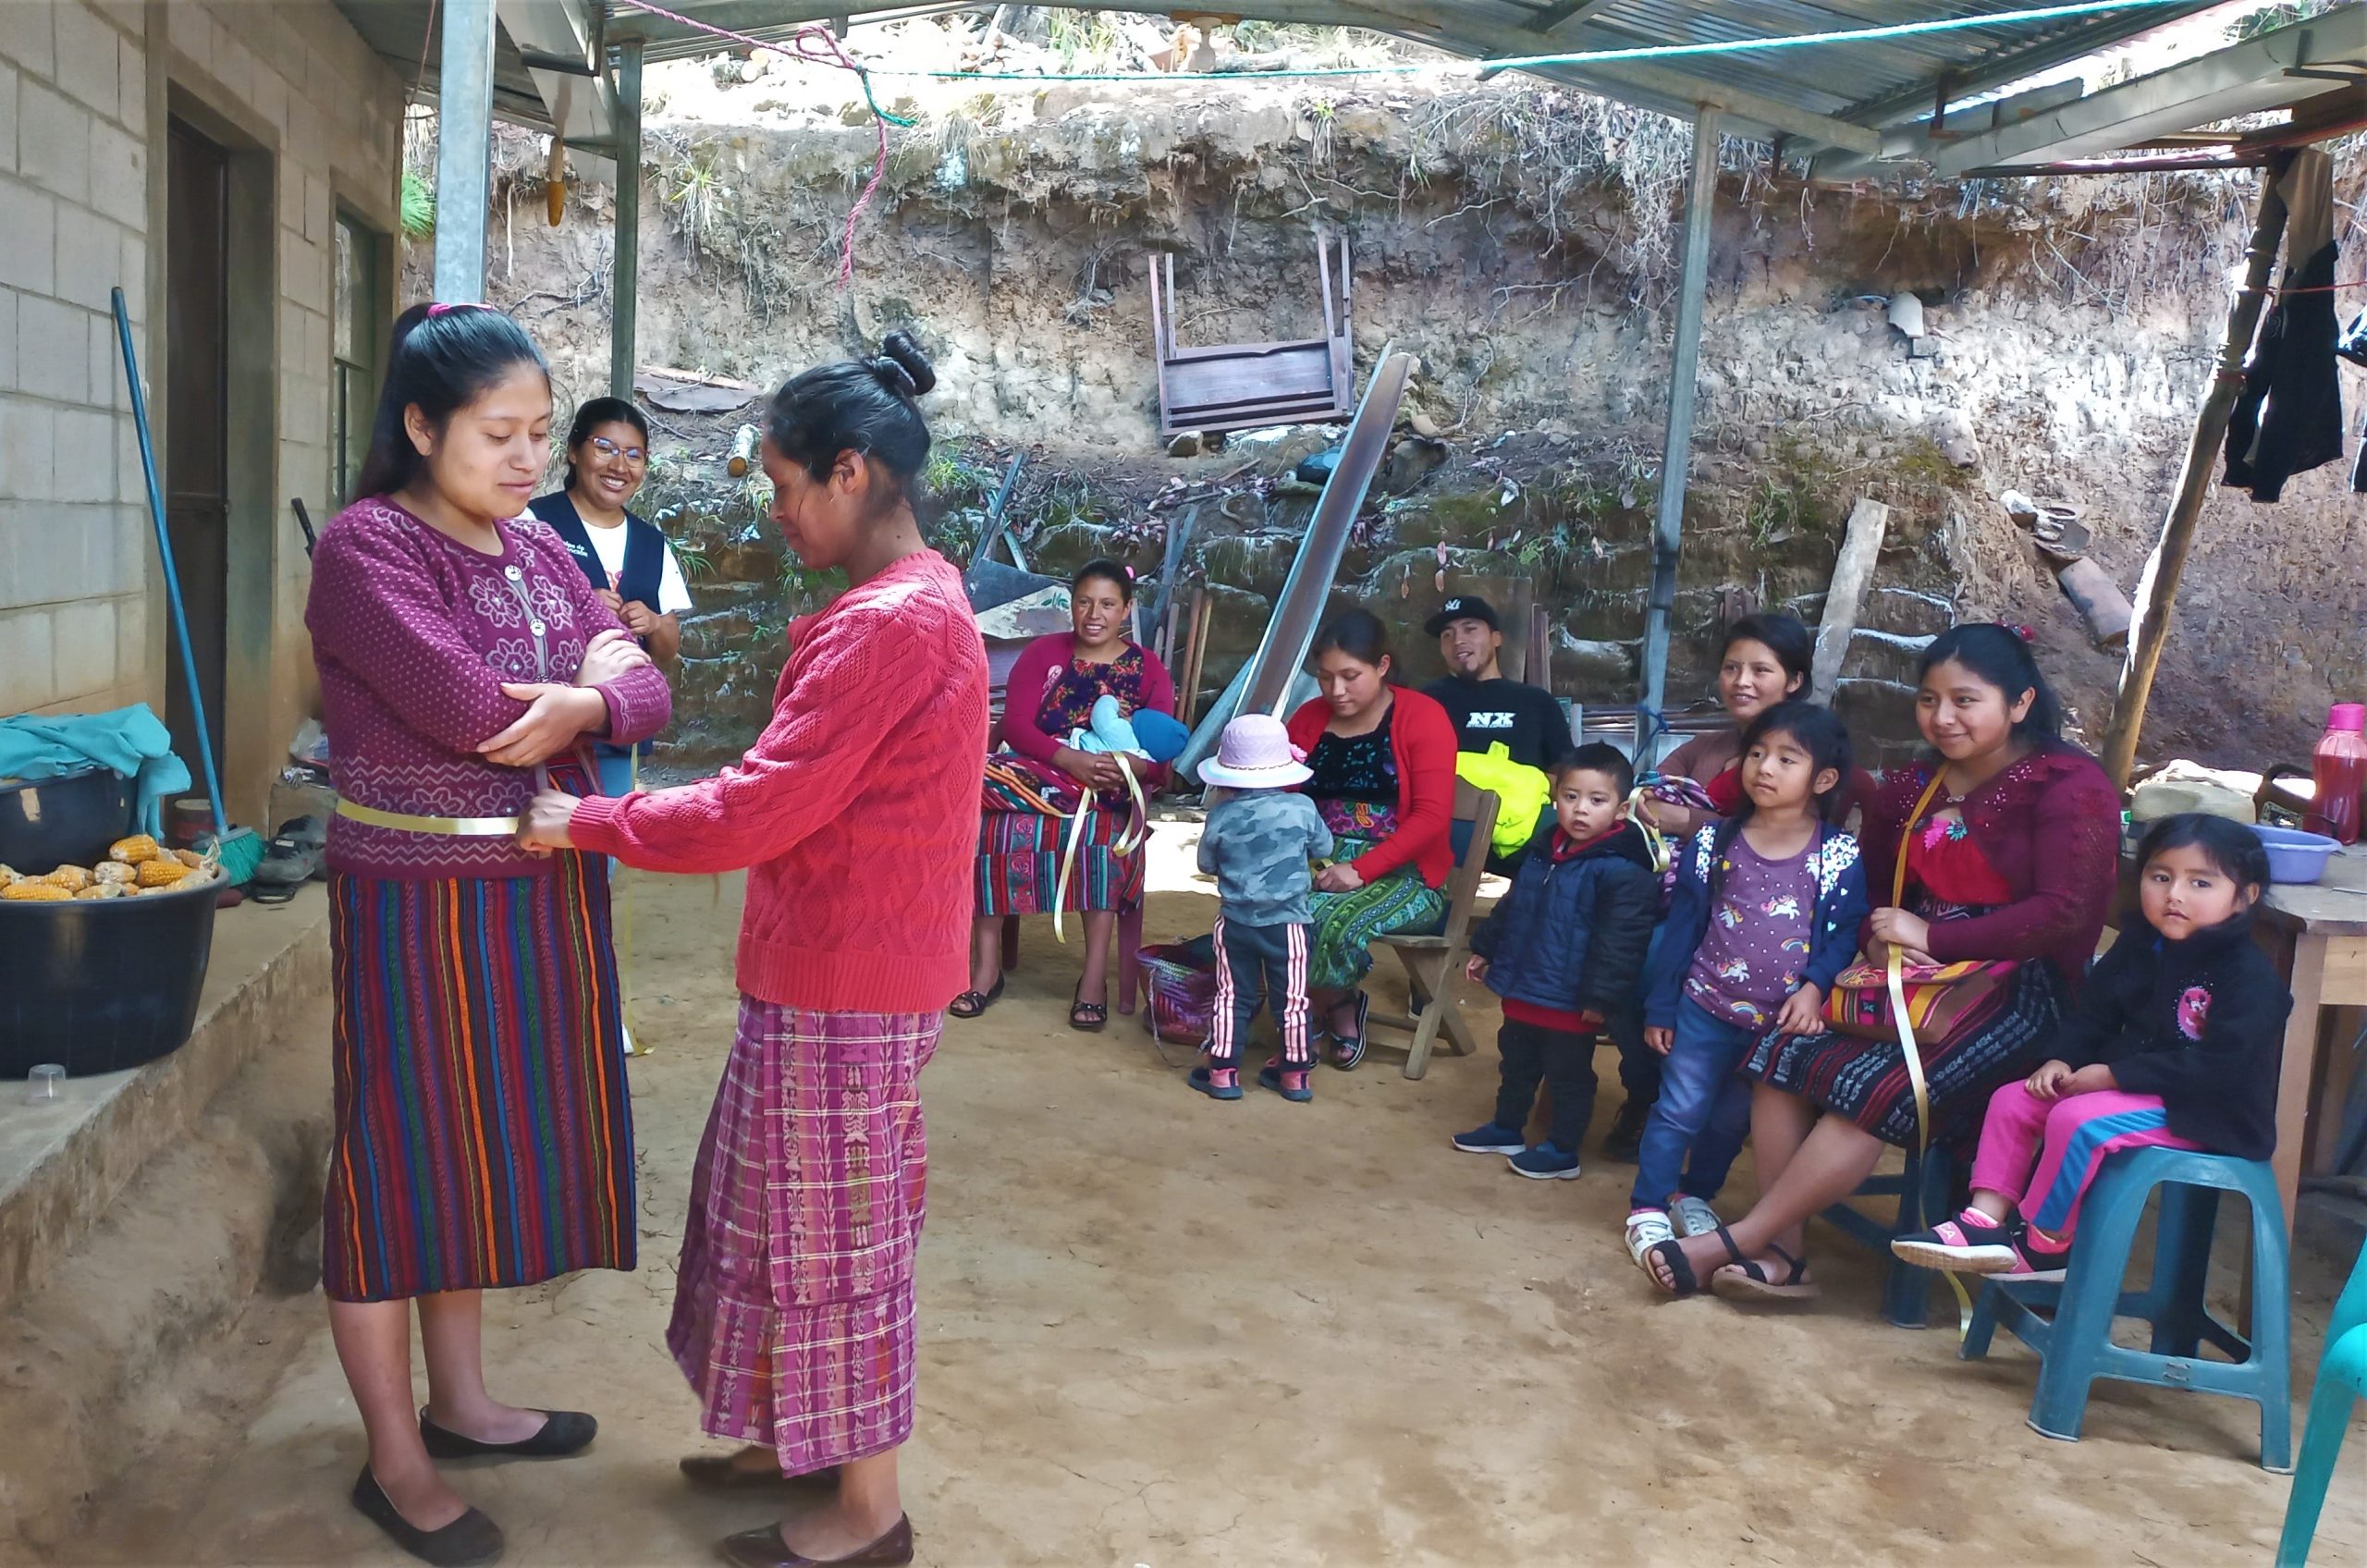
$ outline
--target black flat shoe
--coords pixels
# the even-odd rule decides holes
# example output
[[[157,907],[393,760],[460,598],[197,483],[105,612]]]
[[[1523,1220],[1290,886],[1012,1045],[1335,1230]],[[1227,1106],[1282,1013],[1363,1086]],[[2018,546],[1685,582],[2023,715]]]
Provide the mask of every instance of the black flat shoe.
[[[527,1439],[509,1443],[484,1442],[434,1424],[423,1408],[419,1417],[420,1431],[427,1451],[432,1457],[449,1460],[488,1456],[534,1458],[559,1458],[570,1456],[590,1446],[597,1433],[597,1422],[592,1415],[577,1412],[543,1412],[546,1418],[543,1427]]]
[[[421,1529],[405,1521],[365,1464],[351,1493],[351,1504],[409,1554],[437,1568],[482,1568],[501,1559],[506,1544],[502,1531],[485,1513],[472,1507],[453,1522],[433,1531]]]

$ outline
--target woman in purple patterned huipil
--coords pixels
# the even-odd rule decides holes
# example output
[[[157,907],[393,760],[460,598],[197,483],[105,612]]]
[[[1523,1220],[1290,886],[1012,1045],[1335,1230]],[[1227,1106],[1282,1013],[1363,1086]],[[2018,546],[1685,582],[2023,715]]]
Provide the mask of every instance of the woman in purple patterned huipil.
[[[444,1484],[432,1460],[489,1454],[558,1458],[592,1441],[593,1417],[497,1403],[483,1384],[481,1291],[534,1283],[585,1268],[632,1268],[636,1236],[632,1144],[605,861],[570,852],[538,858],[514,842],[515,820],[543,781],[581,792],[589,788],[588,739],[630,742],[661,729],[671,710],[666,684],[545,524],[521,515],[546,462],[551,389],[540,354],[513,321],[484,307],[417,306],[399,322],[358,498],[321,533],[308,611],[339,806],[328,840],[334,1005],[335,1116],[324,1217],[324,1275],[334,1340],[369,1437],[369,1458],[353,1490],[353,1504],[413,1555],[440,1565],[489,1562],[502,1550],[501,1530]],[[409,1325],[415,1299],[429,1374],[426,1409],[413,1405]]]

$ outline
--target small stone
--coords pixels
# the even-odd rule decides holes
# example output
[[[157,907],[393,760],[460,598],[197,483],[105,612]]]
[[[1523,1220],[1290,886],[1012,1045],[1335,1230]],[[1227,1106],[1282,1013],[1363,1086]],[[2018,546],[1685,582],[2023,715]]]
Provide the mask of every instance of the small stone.
[[[1204,438],[1199,432],[1183,432],[1171,438],[1166,447],[1167,455],[1173,458],[1191,458],[1200,456],[1204,448]]]
[[[1939,447],[1944,457],[1954,466],[1959,469],[1970,469],[1978,466],[1981,458],[1981,450],[1977,441],[1969,434],[1952,434],[1939,441]]]
[[[1910,338],[1908,344],[1909,356],[1911,360],[1925,360],[1937,358],[1941,352],[1940,339],[1932,337],[1921,336]]]

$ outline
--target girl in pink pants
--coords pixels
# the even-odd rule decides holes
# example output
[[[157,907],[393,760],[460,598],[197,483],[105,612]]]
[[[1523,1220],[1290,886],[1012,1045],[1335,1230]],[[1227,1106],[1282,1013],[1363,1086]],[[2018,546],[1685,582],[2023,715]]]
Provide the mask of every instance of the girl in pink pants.
[[[2005,1084],[1991,1098],[1971,1174],[1971,1204],[1955,1219],[1893,1243],[1893,1251],[1910,1263],[1962,1272],[2052,1275],[2063,1270],[2083,1196],[2108,1157],[2124,1149],[2165,1145],[2261,1160],[2273,1152],[2275,1084],[2289,994],[2250,937],[2251,908],[2267,882],[2266,854],[2250,827],[2208,815],[2182,815],[2156,822],[2140,847],[2140,908],[2123,918],[2120,937],[2090,975],[2079,1004],[2053,1041],[2057,1055],[2020,1082]]]

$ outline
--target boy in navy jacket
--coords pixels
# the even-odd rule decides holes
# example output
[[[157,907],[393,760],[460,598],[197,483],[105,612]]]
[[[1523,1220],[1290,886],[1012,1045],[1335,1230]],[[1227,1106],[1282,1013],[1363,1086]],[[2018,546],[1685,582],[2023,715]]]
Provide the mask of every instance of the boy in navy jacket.
[[[1534,1179],[1574,1179],[1581,1173],[1577,1147],[1592,1111],[1597,1086],[1592,1057],[1603,1018],[1631,997],[1659,913],[1660,884],[1646,839],[1622,814],[1634,778],[1627,759],[1613,746],[1594,742],[1570,753],[1552,768],[1554,821],[1524,853],[1510,893],[1471,939],[1473,954],[1466,974],[1502,998],[1501,1087],[1491,1122],[1453,1139],[1458,1150],[1505,1154],[1514,1171]],[[1540,1080],[1551,1086],[1551,1118],[1546,1140],[1530,1148],[1523,1136]]]

